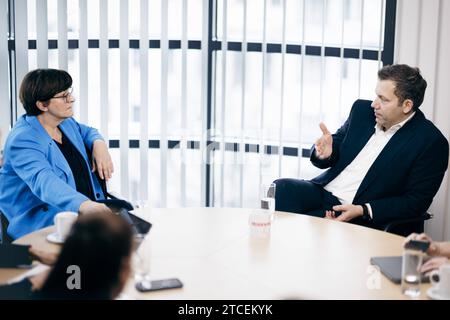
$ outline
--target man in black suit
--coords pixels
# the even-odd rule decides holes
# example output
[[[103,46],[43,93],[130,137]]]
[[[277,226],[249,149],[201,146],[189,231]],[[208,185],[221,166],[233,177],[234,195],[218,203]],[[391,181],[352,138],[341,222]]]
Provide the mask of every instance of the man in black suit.
[[[291,179],[276,179],[276,210],[300,213],[359,224],[380,229],[391,221],[419,216],[428,209],[441,183],[448,164],[449,148],[448,142],[439,130],[424,115],[418,108],[422,104],[427,84],[422,77],[418,68],[412,68],[406,65],[391,65],[379,70],[375,101],[357,100],[354,104],[348,118],[341,128],[331,135],[324,123],[320,124],[322,135],[312,148],[310,160],[316,167],[329,169],[310,181]]]

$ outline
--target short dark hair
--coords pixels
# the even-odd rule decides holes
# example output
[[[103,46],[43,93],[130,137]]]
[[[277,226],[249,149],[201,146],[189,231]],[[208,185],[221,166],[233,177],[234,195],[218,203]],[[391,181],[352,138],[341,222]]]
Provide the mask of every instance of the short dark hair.
[[[53,299],[113,299],[113,292],[117,289],[120,283],[120,275],[133,250],[134,238],[131,226],[125,219],[115,214],[99,214],[93,213],[88,215],[81,215],[73,226],[63,246],[60,254],[41,291],[43,297]],[[71,290],[67,288],[67,268],[72,265],[77,265],[81,271],[81,289]]]
[[[378,76],[379,80],[390,80],[395,82],[395,89],[394,93],[399,99],[401,104],[407,99],[412,100],[414,110],[417,110],[420,106],[422,104],[427,86],[427,82],[421,75],[419,68],[414,68],[404,64],[398,64],[394,65],[389,65],[384,67],[378,71]]]
[[[19,96],[20,100],[23,105],[27,115],[34,116],[41,114],[43,112],[35,105],[39,101],[46,103],[56,94],[66,90],[72,86],[72,77],[65,70],[49,69],[37,69],[27,73],[22,81],[19,92]]]

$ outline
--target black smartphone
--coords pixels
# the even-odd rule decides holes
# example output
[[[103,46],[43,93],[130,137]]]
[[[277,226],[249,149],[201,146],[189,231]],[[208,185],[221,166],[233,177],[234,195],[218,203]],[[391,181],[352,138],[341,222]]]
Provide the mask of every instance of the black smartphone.
[[[175,278],[170,278],[172,279],[167,279],[148,281],[140,281],[136,283],[136,289],[141,292],[145,292],[161,290],[170,289],[181,288],[183,285],[181,281],[179,279]]]
[[[427,251],[430,245],[430,242],[426,241],[416,240],[409,240],[405,245],[405,249],[409,249],[418,250],[425,252]]]

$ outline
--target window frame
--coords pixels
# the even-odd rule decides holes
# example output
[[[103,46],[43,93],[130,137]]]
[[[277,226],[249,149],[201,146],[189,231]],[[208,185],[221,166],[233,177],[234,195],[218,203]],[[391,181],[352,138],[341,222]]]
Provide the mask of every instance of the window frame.
[[[214,75],[217,65],[215,54],[222,50],[222,41],[217,40],[217,22],[218,0],[208,0],[209,4],[208,19],[208,54],[207,87],[206,141],[207,147],[206,161],[204,165],[206,170],[205,181],[205,207],[214,206],[212,187],[213,183],[211,157],[212,152],[220,150],[220,143],[212,138],[211,133],[214,128],[212,118],[215,107],[214,91],[215,83]],[[17,99],[16,74],[15,27],[15,0],[8,0],[8,23],[9,29],[8,42],[10,105],[10,120],[11,128],[18,118],[17,108],[18,104]],[[384,39],[384,44],[381,59],[383,65],[393,64],[394,54],[397,0],[385,0]],[[302,158],[309,158],[311,149],[283,146],[282,155],[297,157],[301,153]],[[325,57],[340,57],[342,48],[325,46],[324,51]],[[359,59],[360,49],[343,47],[343,57]],[[321,56],[322,46],[305,45],[305,55]],[[378,60],[378,51],[362,49],[362,60]],[[301,55],[302,45],[287,43],[285,53]],[[262,52],[263,42],[247,42],[247,52]],[[242,52],[242,42],[236,41],[228,41],[227,51]],[[267,42],[267,53],[282,53],[282,45],[278,43],[273,43]],[[263,145],[263,153],[269,155],[279,153],[279,145]],[[245,143],[245,153],[252,152],[260,153],[260,144]],[[225,142],[225,151],[239,152],[240,144],[232,142]],[[148,49],[161,49],[161,39],[148,39]],[[201,40],[188,40],[188,50],[201,50]],[[188,140],[186,149],[200,149],[200,140]],[[79,39],[68,39],[68,50],[79,49]],[[88,49],[99,49],[100,39],[88,39]],[[148,149],[160,149],[160,140],[148,139]],[[173,40],[169,41],[169,50],[176,49],[181,49],[181,40]],[[180,148],[181,140],[168,140],[168,149],[175,149]],[[114,49],[119,48],[119,39],[108,39],[108,49]],[[58,49],[58,39],[48,39],[48,50]],[[129,39],[129,49],[140,49],[139,39]],[[109,139],[109,148],[120,148],[120,139]],[[129,148],[139,148],[140,141],[135,139],[128,139]],[[37,46],[37,39],[29,39],[28,44],[28,50],[34,50]]]

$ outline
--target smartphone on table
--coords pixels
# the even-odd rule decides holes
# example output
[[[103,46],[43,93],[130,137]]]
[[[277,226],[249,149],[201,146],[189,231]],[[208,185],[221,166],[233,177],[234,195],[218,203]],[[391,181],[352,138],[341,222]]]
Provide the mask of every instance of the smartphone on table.
[[[170,289],[181,288],[183,285],[181,281],[179,279],[175,278],[171,278],[169,279],[155,280],[149,281],[151,280],[143,280],[136,283],[136,289],[141,292],[145,292],[161,290]]]
[[[419,250],[423,252],[426,252],[428,249],[430,245],[430,242],[426,241],[418,240],[411,240],[407,242],[404,247],[407,249]]]

